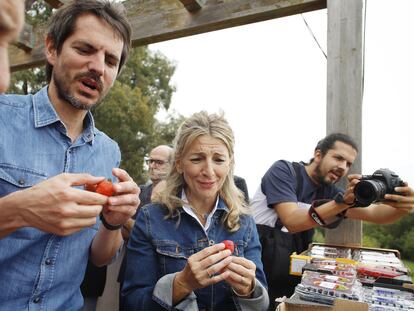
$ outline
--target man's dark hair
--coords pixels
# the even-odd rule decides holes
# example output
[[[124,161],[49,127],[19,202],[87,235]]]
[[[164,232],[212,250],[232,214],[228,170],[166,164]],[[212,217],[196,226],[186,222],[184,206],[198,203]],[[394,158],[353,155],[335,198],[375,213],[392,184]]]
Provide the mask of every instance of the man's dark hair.
[[[73,33],[77,19],[82,15],[87,14],[91,14],[101,19],[110,25],[123,41],[123,48],[119,65],[118,73],[119,73],[127,58],[131,44],[131,27],[124,13],[122,4],[112,3],[108,1],[92,0],[74,0],[66,4],[56,11],[51,20],[47,36],[50,38],[58,54],[59,54],[66,39]],[[52,75],[53,66],[47,62],[46,67],[46,76],[49,83]]]
[[[333,133],[328,135],[317,143],[317,147],[316,145],[315,150],[320,150],[322,156],[325,156],[328,151],[334,148],[335,142],[339,141],[351,146],[354,149],[358,152],[358,147],[355,141],[349,136],[345,134],[341,133]],[[313,160],[313,157],[310,161],[310,164]]]

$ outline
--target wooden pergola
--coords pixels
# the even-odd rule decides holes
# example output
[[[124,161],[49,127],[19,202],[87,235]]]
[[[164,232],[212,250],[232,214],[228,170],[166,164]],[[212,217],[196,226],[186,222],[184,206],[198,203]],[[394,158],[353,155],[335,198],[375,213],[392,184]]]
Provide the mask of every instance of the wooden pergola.
[[[360,147],[359,155],[353,166],[352,172],[361,172],[362,126],[362,110],[364,30],[363,0],[128,0],[123,3],[133,29],[132,42],[134,47],[252,23],[327,8],[328,13],[327,54],[327,104],[326,123],[327,133],[338,132],[346,133],[354,137]],[[13,71],[39,66],[45,64],[44,49],[44,28],[36,29],[26,24],[24,30],[19,39],[10,49],[11,67]],[[326,230],[326,243],[360,245],[362,240],[362,225],[360,221],[347,220],[335,230]],[[57,8],[67,1],[45,0],[52,7]],[[35,0],[25,0],[29,7]]]

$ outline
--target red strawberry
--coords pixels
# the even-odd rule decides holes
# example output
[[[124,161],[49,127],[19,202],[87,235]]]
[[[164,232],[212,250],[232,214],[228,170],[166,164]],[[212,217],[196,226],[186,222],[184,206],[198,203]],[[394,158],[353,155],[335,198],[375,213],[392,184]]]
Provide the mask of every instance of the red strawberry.
[[[109,180],[104,180],[97,185],[95,193],[96,192],[102,194],[102,195],[111,196],[115,193],[112,182]]]
[[[85,184],[84,188],[86,191],[95,192],[96,192],[97,185],[95,184]]]
[[[225,249],[227,249],[231,251],[232,254],[234,251],[234,242],[230,240],[225,240],[221,242],[225,244]]]

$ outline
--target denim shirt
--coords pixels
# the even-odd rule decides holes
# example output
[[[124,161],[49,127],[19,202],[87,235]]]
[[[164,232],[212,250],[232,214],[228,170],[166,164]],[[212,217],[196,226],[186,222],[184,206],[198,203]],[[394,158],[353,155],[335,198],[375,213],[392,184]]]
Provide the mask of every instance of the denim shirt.
[[[120,164],[120,152],[116,143],[94,127],[93,117],[89,112],[84,121],[84,131],[76,141],[72,143],[63,124],[60,120],[50,101],[45,87],[34,95],[0,95],[0,198],[12,192],[22,190],[63,172],[76,173],[89,173],[93,175],[111,177],[111,170]],[[0,310],[5,311],[38,310],[46,311],[59,310],[79,310],[84,302],[79,287],[83,279],[89,253],[90,246],[99,226],[98,221],[97,224],[65,237],[49,234],[31,227],[22,228],[5,237],[0,240]]]
[[[227,310],[266,310],[268,305],[267,286],[261,260],[261,247],[253,218],[249,215],[240,216],[241,228],[235,232],[230,232],[226,230],[222,222],[222,216],[229,211],[224,202],[220,199],[210,225],[206,231],[194,217],[185,212],[182,208],[178,208],[179,215],[166,219],[167,208],[160,204],[149,204],[140,209],[129,242],[127,250],[127,265],[122,294],[125,298],[125,306],[127,311],[150,310],[208,310],[212,311]],[[256,266],[256,288],[252,299],[243,299],[235,295],[230,287],[225,281],[194,291],[177,305],[172,307],[172,290],[174,277],[177,272],[183,270],[190,256],[213,244],[218,243],[227,239],[232,240],[235,244],[234,256],[242,256],[254,262]]]

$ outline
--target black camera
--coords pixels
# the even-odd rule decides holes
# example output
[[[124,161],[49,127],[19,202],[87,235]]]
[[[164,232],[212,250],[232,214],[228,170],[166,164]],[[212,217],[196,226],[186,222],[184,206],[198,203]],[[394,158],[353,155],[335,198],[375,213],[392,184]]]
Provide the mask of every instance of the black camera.
[[[356,200],[356,206],[366,207],[370,205],[371,203],[379,201],[383,201],[385,194],[396,194],[393,188],[400,186],[404,186],[404,182],[399,178],[399,176],[392,171],[388,169],[380,169],[375,171],[372,175],[363,175],[360,182],[355,186],[354,191],[355,196]]]

